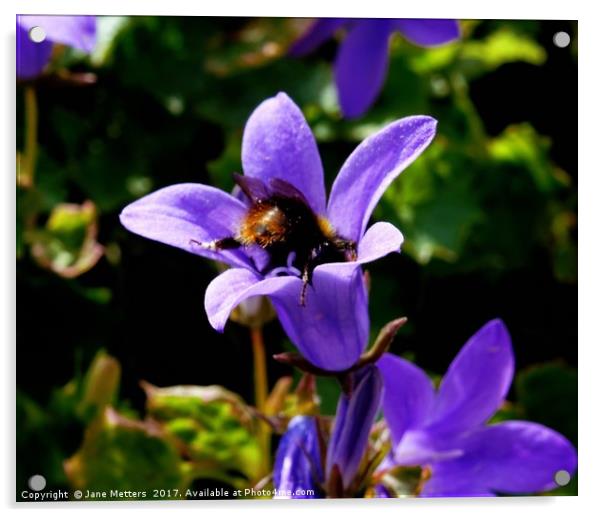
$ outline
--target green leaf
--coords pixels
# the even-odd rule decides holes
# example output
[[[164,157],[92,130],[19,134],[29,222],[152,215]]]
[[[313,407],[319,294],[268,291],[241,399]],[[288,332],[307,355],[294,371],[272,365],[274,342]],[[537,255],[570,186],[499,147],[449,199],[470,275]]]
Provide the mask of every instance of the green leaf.
[[[567,175],[553,166],[549,158],[549,151],[550,143],[548,139],[539,135],[530,124],[508,126],[498,137],[490,139],[488,147],[491,157],[501,165],[521,168],[528,172],[539,191],[543,193],[550,193],[567,184],[570,180]]]
[[[464,245],[473,227],[483,219],[484,215],[472,186],[472,176],[467,174],[460,157],[448,151],[444,144],[436,142],[401,178],[393,183],[385,193],[378,213],[385,219],[392,217],[397,220],[406,237],[404,250],[420,263],[427,263],[434,257],[451,262],[456,261],[462,253]]]
[[[491,34],[482,40],[467,40],[462,47],[461,58],[465,63],[465,68],[469,67],[470,61],[478,65],[478,73],[489,72],[506,63],[521,61],[536,65],[544,64],[547,56],[545,50],[530,37],[516,32],[509,28],[505,27]]]
[[[174,489],[183,490],[188,486],[189,481],[174,441],[156,422],[135,420],[125,417],[109,407],[96,419],[86,431],[83,444],[76,454],[66,461],[65,470],[72,486],[81,490],[108,491],[107,499],[120,499],[111,494],[111,490],[128,490],[138,492],[136,499],[152,498],[152,489]]]
[[[85,417],[88,415],[96,415],[108,405],[112,405],[116,404],[121,374],[121,367],[119,362],[114,358],[103,351],[99,351],[96,355],[83,380],[82,393],[78,408],[79,413]]]
[[[226,481],[236,487],[248,486],[249,482],[256,482],[262,476],[262,459],[259,444],[257,439],[258,425],[250,410],[240,397],[220,386],[180,386],[160,388],[144,383],[143,386],[147,394],[147,409],[149,415],[163,424],[166,430],[181,441],[191,462],[192,477],[219,479]]]
[[[44,229],[31,231],[28,237],[33,257],[39,265],[65,278],[74,278],[91,269],[98,261],[103,253],[103,247],[96,241],[97,231],[97,214],[95,205],[90,201],[86,201],[82,205],[61,203],[53,209]]]
[[[489,34],[484,39],[473,39],[465,38],[455,43],[431,49],[425,49],[419,52],[411,52],[409,61],[412,68],[416,73],[425,75],[449,71],[453,68],[460,71],[468,77],[473,78],[495,70],[503,64],[514,62],[524,62],[536,65],[542,65],[547,58],[545,50],[530,36],[511,27],[505,26]]]
[[[110,58],[116,36],[130,24],[130,18],[123,16],[98,16],[96,19],[96,31],[97,35],[95,48],[90,57],[91,63],[97,67],[103,66]]]
[[[48,487],[53,489],[66,486],[66,479],[63,467],[63,461],[65,457],[63,445],[58,438],[56,430],[56,422],[44,408],[20,390],[17,390],[16,399],[16,444],[18,460],[16,464],[16,482],[17,492],[27,488],[27,481],[33,473],[42,472],[47,481]],[[69,422],[63,421],[63,425],[68,429]]]

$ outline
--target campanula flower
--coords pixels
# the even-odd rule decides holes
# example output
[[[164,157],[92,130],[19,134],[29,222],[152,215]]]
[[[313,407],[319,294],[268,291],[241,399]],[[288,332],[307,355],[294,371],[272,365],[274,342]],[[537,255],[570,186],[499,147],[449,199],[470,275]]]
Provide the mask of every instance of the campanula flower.
[[[96,21],[94,16],[58,16],[17,15],[17,77],[21,79],[32,79],[41,74],[50,60],[54,44],[64,44],[75,48],[87,53],[92,53],[96,44]],[[44,30],[46,37],[42,42],[35,42],[30,39],[29,32],[34,27],[40,27]]]
[[[329,442],[326,463],[326,471],[329,476],[335,475],[332,471],[336,468],[340,475],[343,489],[349,488],[356,475],[365,451],[373,421],[381,404],[383,385],[382,378],[377,366],[370,365],[353,374],[353,380],[354,386],[350,394],[342,393],[339,399],[334,425]]]
[[[222,332],[232,310],[245,299],[261,295],[269,296],[286,333],[306,359],[323,370],[338,371],[347,369],[357,361],[367,343],[369,331],[367,300],[361,265],[400,250],[403,239],[401,233],[389,223],[379,221],[366,230],[372,212],[388,185],[421,154],[435,136],[436,121],[428,116],[414,116],[395,121],[361,143],[345,162],[334,183],[327,203],[322,164],[314,137],[301,111],[286,94],[281,93],[259,105],[248,120],[244,132],[242,146],[242,163],[245,177],[269,186],[284,181],[298,191],[315,215],[339,235],[357,244],[357,252],[354,260],[324,263],[315,267],[303,307],[298,299],[304,285],[301,273],[291,262],[271,269],[266,250],[257,245],[217,250],[196,243],[215,241],[235,235],[250,206],[236,196],[204,184],[181,184],[167,187],[150,194],[126,207],[121,214],[121,223],[132,232],[228,264],[230,268],[221,274],[208,286],[205,297],[205,308],[210,324]]]
[[[280,440],[274,463],[273,474],[273,481],[276,492],[275,498],[292,498],[296,499],[313,498],[321,496],[323,490],[322,486],[324,479],[318,433],[317,422],[315,418],[310,416],[296,416],[291,420],[285,433]]]
[[[569,441],[558,433],[540,424],[524,421],[509,421],[488,425],[487,422],[501,405],[511,384],[514,372],[514,361],[510,336],[502,320],[493,320],[480,329],[464,346],[452,363],[436,392],[427,374],[411,363],[390,354],[385,354],[377,363],[384,379],[383,412],[390,430],[393,448],[386,466],[421,466],[427,469],[427,480],[421,491],[421,496],[492,496],[498,494],[524,494],[556,489],[555,474],[561,470],[573,475],[577,462],[576,451]]]
[[[389,40],[392,33],[397,31],[414,44],[425,47],[438,46],[458,39],[460,35],[459,24],[456,20],[434,19],[351,19],[325,18],[317,20],[301,38],[294,43],[290,50],[291,55],[298,56],[307,54],[329,39],[335,31],[343,27],[347,29],[347,34],[338,51],[334,69],[335,79],[340,106],[345,117],[352,118],[360,116],[366,112],[376,99],[384,83],[388,67]]]
[[[305,416],[294,417],[280,441],[275,460],[273,476],[277,497],[305,498],[318,497],[326,493],[331,496],[351,495],[347,491],[352,487],[358,473],[361,461],[365,453],[371,428],[381,403],[383,382],[378,369],[372,364],[352,374],[353,386],[350,394],[341,393],[335,419],[328,441],[325,459],[321,453],[316,418]]]

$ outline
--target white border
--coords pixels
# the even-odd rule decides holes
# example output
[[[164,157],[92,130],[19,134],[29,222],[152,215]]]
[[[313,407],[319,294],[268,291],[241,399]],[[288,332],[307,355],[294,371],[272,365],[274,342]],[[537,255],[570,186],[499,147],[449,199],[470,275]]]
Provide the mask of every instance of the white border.
[[[145,0],[141,2],[134,0],[106,0],[102,1],[60,0],[53,2],[38,0],[20,0],[18,4],[19,12],[33,14],[131,14],[238,16],[295,16],[299,17],[334,16],[369,17],[433,17],[472,18],[481,19],[485,18],[554,19],[576,19],[578,14],[577,2],[545,1],[504,0],[493,7],[491,2],[459,0],[454,2],[442,0],[423,2],[372,0],[365,2],[306,0],[299,2],[288,2],[272,0],[255,0],[251,2],[228,0],[216,3],[184,0]]]
[[[599,507],[599,484],[602,474],[600,397],[602,372],[602,338],[599,325],[602,255],[598,242],[602,217],[599,198],[602,167],[600,163],[601,133],[600,128],[601,114],[600,19],[591,2],[504,0],[500,2],[445,0],[422,2],[375,0],[359,3],[307,0],[298,3],[269,0],[207,2],[190,0],[57,0],[21,0],[17,2],[3,0],[1,8],[3,74],[1,101],[4,120],[0,127],[0,151],[5,167],[2,177],[2,205],[1,216],[2,252],[0,256],[0,328],[4,332],[1,385],[3,389],[0,434],[3,451],[0,484],[4,505],[14,510],[14,452],[15,310],[14,213],[15,136],[14,35],[16,13],[81,14],[119,14],[267,16],[334,16],[411,17],[573,19],[579,19],[579,248],[579,497],[521,498],[382,501],[357,500],[335,501],[272,501],[123,503],[18,505],[26,515],[38,509],[61,514],[67,511],[110,511],[122,516],[129,510],[142,509],[153,514],[170,510],[229,515],[240,510],[251,516],[285,512],[294,515],[309,512],[333,512],[364,516],[368,512],[391,514],[413,514],[419,509],[422,515],[477,515],[542,514],[552,517],[584,512],[590,505]],[[563,99],[551,99],[551,109]]]

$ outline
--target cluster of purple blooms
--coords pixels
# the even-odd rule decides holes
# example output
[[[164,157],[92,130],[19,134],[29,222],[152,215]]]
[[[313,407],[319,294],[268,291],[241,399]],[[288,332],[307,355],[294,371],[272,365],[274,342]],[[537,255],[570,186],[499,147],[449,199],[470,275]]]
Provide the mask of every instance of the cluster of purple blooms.
[[[211,326],[222,332],[233,309],[246,300],[258,296],[269,296],[285,332],[306,360],[319,370],[344,374],[347,381],[331,426],[323,417],[299,416],[292,419],[278,446],[272,475],[275,489],[292,497],[355,496],[369,489],[378,497],[398,496],[389,479],[405,469],[420,469],[419,496],[485,496],[541,492],[556,488],[555,475],[563,471],[572,476],[577,467],[576,451],[567,439],[542,425],[518,420],[487,424],[505,399],[513,379],[514,363],[510,334],[500,319],[489,322],[468,340],[451,365],[436,390],[427,374],[411,363],[387,352],[372,363],[357,367],[369,339],[368,295],[361,266],[399,250],[404,240],[400,231],[386,221],[368,225],[374,208],[390,183],[424,151],[436,135],[436,120],[427,116],[411,116],[395,121],[361,143],[343,164],[327,198],[322,163],[314,137],[300,109],[284,92],[259,104],[245,126],[242,147],[243,176],[267,185],[276,180],[285,181],[300,192],[317,218],[327,221],[337,235],[357,244],[353,258],[316,265],[303,307],[298,300],[303,284],[300,271],[292,265],[270,269],[269,252],[254,245],[225,249],[198,246],[194,242],[214,242],[236,233],[250,201],[203,184],[182,184],[163,188],[125,207],[120,222],[133,233],[224,263],[230,267],[210,284],[205,294],[205,308]],[[317,21],[290,51],[297,56],[311,52],[340,29],[348,31],[335,62],[335,79],[342,111],[348,118],[362,115],[375,100],[385,80],[390,34],[397,30],[415,45],[430,46],[447,43],[460,37],[456,20],[369,20],[325,19]],[[89,53],[95,45],[95,22],[93,17],[17,17],[18,46],[17,77],[32,80],[45,70],[55,43],[70,45]],[[374,446],[375,421],[382,437],[385,428],[391,448],[383,455]],[[45,29],[46,41],[32,43],[27,32],[38,25]],[[382,410],[386,427],[378,419]]]
[[[362,469],[358,469],[367,446],[371,426],[381,404],[391,437],[392,449],[376,468],[373,489],[376,497],[394,497],[398,495],[387,483],[387,474],[409,466],[423,469],[418,492],[404,494],[431,497],[492,496],[499,494],[526,494],[551,490],[558,486],[555,480],[559,472],[574,473],[577,463],[576,451],[566,438],[545,426],[531,422],[510,420],[495,424],[486,424],[504,400],[512,381],[514,367],[511,340],[505,325],[499,320],[492,320],[471,337],[454,360],[436,391],[426,373],[410,362],[387,353],[376,364],[361,371],[351,395],[341,395],[325,459],[321,458],[317,418],[301,415],[291,421],[278,449],[274,471],[274,484],[279,492],[297,494],[307,493],[324,494],[324,487],[332,489],[332,479],[339,479],[342,493],[351,496],[361,482]]]
[[[394,494],[387,484],[387,472],[404,467],[421,467],[426,475],[419,491],[422,496],[478,496],[540,492],[555,488],[555,474],[564,471],[572,475],[576,467],[576,451],[567,439],[540,424],[512,420],[493,425],[486,424],[501,405],[511,384],[514,367],[510,335],[501,320],[490,321],[469,340],[448,370],[436,392],[427,374],[408,361],[387,353],[374,364],[353,370],[367,345],[369,332],[368,299],[361,266],[400,249],[404,237],[390,223],[378,222],[368,226],[372,211],[389,184],[426,148],[435,136],[436,120],[422,115],[397,120],[361,143],[342,166],[326,202],[322,165],[314,138],[299,108],[284,93],[263,102],[249,118],[243,135],[242,160],[244,175],[261,180],[284,179],[303,192],[314,213],[327,218],[339,235],[357,241],[357,259],[317,265],[304,307],[299,305],[300,275],[294,267],[265,271],[265,250],[245,247],[231,250],[216,250],[191,244],[191,238],[211,242],[233,234],[248,207],[239,197],[203,184],[183,184],[163,188],[127,206],[120,216],[124,226],[135,233],[230,265],[206,290],[205,307],[210,324],[222,332],[232,310],[244,300],[261,295],[269,297],[289,338],[312,366],[331,372],[347,371],[352,390],[342,394],[329,438],[324,438],[318,417],[300,416],[293,419],[279,444],[274,467],[274,486],[279,494],[350,495],[361,489],[370,432],[381,407],[391,437],[392,449],[374,471],[375,494],[382,497]],[[328,441],[326,451],[319,444]]]

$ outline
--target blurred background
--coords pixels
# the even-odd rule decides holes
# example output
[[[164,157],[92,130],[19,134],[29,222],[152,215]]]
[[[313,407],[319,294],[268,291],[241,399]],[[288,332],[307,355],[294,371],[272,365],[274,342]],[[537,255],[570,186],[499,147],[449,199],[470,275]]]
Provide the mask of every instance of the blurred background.
[[[351,121],[341,119],[331,75],[338,42],[332,39],[306,58],[288,58],[287,47],[301,34],[310,20],[222,18],[99,17],[97,48],[89,57],[66,47],[56,51],[48,72],[34,81],[17,84],[17,144],[23,151],[27,132],[26,89],[35,87],[38,111],[36,183],[17,186],[17,493],[24,489],[31,474],[44,474],[50,488],[94,486],[235,486],[239,478],[254,479],[261,469],[255,445],[228,408],[253,402],[252,352],[247,328],[231,321],[222,335],[210,329],[203,307],[204,290],[217,271],[214,263],[129,233],[119,223],[118,214],[126,204],[156,189],[181,182],[199,182],[232,189],[232,172],[241,172],[240,147],[244,123],[263,99],[285,90],[302,109],[317,138],[329,186],[354,146],[384,125],[406,115],[427,114],[439,119],[436,142],[387,190],[372,219],[392,221],[406,237],[402,252],[370,265],[372,334],[388,321],[404,314],[410,320],[393,342],[392,351],[414,361],[438,379],[467,339],[484,323],[498,316],[506,322],[513,339],[517,372],[508,403],[496,418],[520,418],[540,422],[562,432],[577,446],[577,22],[545,21],[462,21],[463,36],[460,42],[433,49],[415,47],[398,35],[392,38],[389,74],[379,99],[365,117]],[[159,387],[220,385],[239,398],[231,405],[200,408],[174,404],[171,393],[141,386],[141,380]],[[184,453],[170,439],[140,446],[136,433],[148,413],[195,446]],[[264,327],[268,355],[292,348],[276,320]],[[333,414],[339,390],[335,382],[319,380],[322,413]],[[298,374],[269,358],[268,369],[270,388],[281,376]],[[109,403],[119,411],[99,425],[96,410]],[[552,36],[562,30],[573,38],[568,48],[555,47]],[[577,493],[574,479],[561,493]]]

